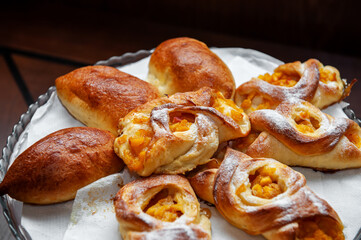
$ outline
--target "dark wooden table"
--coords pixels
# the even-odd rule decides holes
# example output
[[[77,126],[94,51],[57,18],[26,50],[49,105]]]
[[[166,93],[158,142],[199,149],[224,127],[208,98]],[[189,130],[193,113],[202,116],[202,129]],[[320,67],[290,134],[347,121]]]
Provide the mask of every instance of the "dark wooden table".
[[[0,11],[0,97],[1,107],[0,130],[0,145],[4,146],[13,126],[19,119],[21,114],[25,112],[30,104],[36,100],[39,95],[45,93],[50,86],[54,85],[54,80],[59,76],[81,66],[93,64],[99,60],[103,60],[115,55],[121,55],[127,52],[134,52],[140,49],[152,49],[165,40],[173,37],[188,36],[204,41],[208,46],[252,48],[268,54],[285,62],[299,60],[303,61],[309,58],[316,58],[325,64],[334,66],[339,69],[342,77],[351,80],[355,78],[361,79],[361,57],[343,55],[317,50],[297,47],[251,39],[202,30],[171,25],[171,24],[139,20],[136,16],[124,18],[116,22],[117,15],[101,15],[97,12],[80,12],[57,15],[47,14],[37,15],[37,11],[6,11],[4,9]],[[361,83],[355,85],[350,96],[346,100],[357,115],[361,117]],[[0,239],[13,239],[1,215],[0,220]],[[96,15],[95,19],[88,19],[91,14]]]

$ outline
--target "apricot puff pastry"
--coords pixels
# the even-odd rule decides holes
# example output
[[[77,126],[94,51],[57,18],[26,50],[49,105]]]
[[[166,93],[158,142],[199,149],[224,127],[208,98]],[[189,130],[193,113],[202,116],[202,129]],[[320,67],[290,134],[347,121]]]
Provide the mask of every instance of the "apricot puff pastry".
[[[81,127],[75,127],[60,130],[49,135],[35,143],[18,156],[7,172],[3,180],[0,185],[0,195],[9,194],[11,197],[23,202],[37,204],[47,204],[60,202],[69,200],[75,197],[77,190],[105,176],[118,172],[123,168],[124,164],[116,155],[113,150],[114,136],[109,132],[95,128]]]
[[[117,136],[117,129],[119,118],[123,117],[132,110],[148,101],[159,97],[158,90],[150,84],[126,73],[122,72],[115,68],[106,66],[89,66],[77,69],[67,74],[56,79],[57,94],[62,103],[69,112],[77,119],[89,127],[95,127],[110,131]]]
[[[232,73],[223,61],[202,42],[189,38],[183,37],[168,40],[160,44],[154,51],[151,56],[149,64],[149,71],[147,79],[150,83],[157,87],[162,94],[173,94],[179,92],[195,91],[203,87],[210,87],[219,91],[223,94],[225,98],[232,98],[235,90],[235,82]]]
[[[356,123],[349,119],[343,118],[334,118],[322,112],[317,108],[308,102],[299,100],[294,102],[285,102],[281,104],[274,110],[259,110],[254,112],[249,115],[252,127],[252,131],[250,135],[243,139],[236,140],[233,146],[236,149],[240,150],[253,157],[269,157],[291,166],[302,166],[322,170],[332,170],[361,167],[361,129]]]
[[[339,71],[335,68],[330,66],[323,66],[317,59],[311,59],[303,63],[298,61],[281,65],[275,69],[273,74],[260,75],[258,78],[254,78],[238,87],[235,96],[235,101],[237,105],[242,107],[248,114],[253,111],[260,109],[273,109],[283,101],[287,101],[291,98],[297,98],[308,101],[317,107],[322,109],[336,102],[340,101],[348,95],[354,82],[347,87],[344,81],[340,77]]]
[[[228,222],[252,235],[262,234],[267,239],[287,240],[300,239],[344,239],[343,231],[343,225],[337,214],[328,203],[320,198],[313,192],[309,188],[303,175],[287,166],[275,160],[266,158],[252,158],[238,151],[229,148],[224,159],[219,168],[214,174],[209,175],[209,179],[212,179],[213,183],[212,193],[215,206]],[[193,182],[192,186],[197,183]]]
[[[151,101],[139,107],[120,120],[119,127],[119,132],[120,136],[115,140],[114,149],[117,154],[122,158],[130,170],[136,172],[142,176],[148,176],[153,173],[161,173],[174,174],[183,173],[191,170],[198,165],[208,162],[210,158],[217,150],[219,143],[247,135],[250,130],[250,124],[248,118],[245,113],[230,100],[224,98],[221,93],[209,88],[203,88],[195,92],[181,93]]]
[[[192,240],[199,239],[211,239],[211,230],[209,217],[201,211],[199,202],[187,179],[177,175],[158,175],[152,177],[136,180],[123,186],[116,196],[114,202],[116,217],[119,223],[119,230],[124,240],[137,239],[167,239],[171,240],[182,239]]]

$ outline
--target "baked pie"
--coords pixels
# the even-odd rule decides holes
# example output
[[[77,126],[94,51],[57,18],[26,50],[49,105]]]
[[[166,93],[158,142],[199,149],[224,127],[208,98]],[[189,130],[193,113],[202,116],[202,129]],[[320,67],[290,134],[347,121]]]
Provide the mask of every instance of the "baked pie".
[[[217,150],[219,143],[245,136],[250,132],[250,125],[247,115],[230,100],[225,99],[221,93],[209,88],[203,88],[195,92],[180,93],[151,101],[136,109],[120,120],[119,127],[119,132],[120,136],[115,140],[115,151],[124,161],[130,170],[135,172],[142,176],[148,176],[154,173],[178,174],[190,171],[198,165],[206,163]]]
[[[225,63],[202,42],[195,39],[184,37],[167,40],[160,44],[154,51],[151,56],[149,63],[149,69],[147,81],[157,87],[161,94],[172,94],[180,92],[184,92],[195,91],[203,87],[209,87],[219,91],[228,99],[233,98],[235,87],[235,82],[231,72]]]
[[[356,123],[349,119],[343,118],[334,118],[329,115],[322,112],[310,103],[305,101],[297,100],[298,101],[284,102],[274,110],[267,109],[259,110],[249,114],[252,130],[250,134],[245,138],[239,139],[232,143],[233,148],[240,150],[253,157],[270,157],[290,166],[302,166],[322,170],[334,170],[361,167],[361,129]]]
[[[124,164],[113,151],[113,143],[115,138],[110,132],[94,128],[84,127],[75,127],[60,130],[45,137],[35,143],[18,156],[8,170],[3,180],[0,185],[0,195],[7,194],[13,198],[23,202],[37,204],[48,204],[61,202],[73,199],[75,197],[77,190],[105,176],[118,172],[123,168]]]
[[[298,61],[281,65],[275,69],[272,74],[267,73],[254,78],[238,87],[235,94],[235,101],[237,105],[244,109],[247,114],[259,109],[275,109],[281,102],[286,101],[292,98],[296,98],[308,101],[317,107],[322,109],[332,104],[340,101],[348,95],[354,82],[347,87],[345,82],[340,78],[340,74],[338,70],[331,66],[325,66],[316,59],[310,59],[303,63]]]
[[[190,240],[201,239],[211,239],[211,230],[209,216],[201,211],[200,205],[196,196],[187,179],[178,175],[158,175],[147,178],[136,180],[127,184],[120,189],[115,198],[114,202],[116,217],[119,223],[119,228],[121,235],[124,240],[139,239],[161,239],[161,238],[173,240],[184,239]]]
[[[112,132],[116,137],[119,118],[123,117],[132,110],[148,101],[159,97],[159,92],[154,86],[132,75],[122,72],[115,68],[107,66],[87,66],[75,70],[67,74],[56,79],[57,95],[66,109],[78,120],[87,126],[100,128]]]
[[[225,157],[218,169],[216,165],[202,169],[190,180],[198,195],[197,189],[201,189],[201,194],[207,191],[206,197],[213,198],[213,202],[218,210],[228,222],[250,234],[255,235],[261,234],[267,239],[298,239],[302,240],[319,239],[344,239],[343,230],[343,225],[337,214],[327,202],[319,197],[306,185],[306,181],[303,175],[287,166],[273,159],[265,158],[254,158],[235,150],[228,148]],[[204,187],[208,182],[210,188]]]

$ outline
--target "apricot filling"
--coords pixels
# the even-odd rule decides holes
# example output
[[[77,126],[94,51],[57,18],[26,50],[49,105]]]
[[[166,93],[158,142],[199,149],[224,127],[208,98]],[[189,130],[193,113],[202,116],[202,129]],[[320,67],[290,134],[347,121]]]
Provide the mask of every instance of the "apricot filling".
[[[296,128],[299,129],[297,130],[303,133],[312,133],[316,131],[320,126],[320,122],[315,118],[312,116],[310,116],[310,114],[308,111],[302,110],[301,111],[297,113],[296,118],[295,116],[294,120],[296,124]]]
[[[315,218],[307,221],[303,221],[299,223],[299,230],[297,234],[298,239],[303,240],[339,240],[344,239],[344,237],[342,233],[342,230],[329,225],[331,220],[322,221],[322,218]]]
[[[320,73],[320,81],[324,83],[335,81],[337,81],[337,76],[336,72],[333,72],[328,69],[324,68],[321,68],[319,69]]]
[[[172,132],[188,131],[193,123],[195,122],[195,117],[193,114],[177,112],[172,112],[170,115],[170,122],[169,127]]]
[[[291,75],[284,73],[285,72],[275,70],[275,71],[272,75],[268,73],[267,73],[263,75],[259,75],[258,78],[263,80],[273,85],[283,86],[288,87],[292,87],[296,85],[300,78],[300,76],[298,75]]]
[[[274,175],[275,170],[274,168],[264,167],[262,167],[256,171],[254,175],[250,175],[249,178],[251,185],[252,194],[255,196],[262,198],[269,199],[273,198],[282,193],[282,189],[278,183],[278,178]]]
[[[151,132],[144,129],[139,129],[134,135],[134,136],[129,137],[129,144],[133,154],[136,156],[142,155],[143,154],[144,156],[145,152],[144,149],[147,147],[151,140],[151,136],[152,134]]]
[[[232,100],[228,99],[224,99],[223,96],[219,96],[212,106],[214,108],[221,113],[229,117],[230,117],[237,122],[243,121],[242,120],[244,115],[242,114],[244,113],[243,110],[238,107]]]
[[[361,148],[361,138],[358,134],[353,132],[348,132],[350,133],[346,133],[345,135],[351,143],[352,142],[357,148]]]
[[[256,92],[251,92],[253,93],[248,94],[244,100],[242,101],[241,106],[244,109],[253,111],[263,109],[271,109],[271,102],[259,96]],[[258,107],[253,107],[253,105],[255,105]]]
[[[183,215],[183,208],[182,204],[178,202],[178,197],[179,193],[173,193],[172,195],[168,189],[164,189],[161,191],[152,198],[146,207],[143,211],[149,215],[153,216],[153,217],[162,221],[171,222],[173,222],[178,218]]]

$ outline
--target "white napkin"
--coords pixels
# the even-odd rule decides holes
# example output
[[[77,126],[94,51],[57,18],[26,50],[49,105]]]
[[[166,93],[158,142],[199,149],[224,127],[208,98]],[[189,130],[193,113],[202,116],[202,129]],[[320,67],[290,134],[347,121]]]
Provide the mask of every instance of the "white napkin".
[[[78,191],[76,199],[65,203],[46,206],[36,206],[24,204],[21,223],[34,240],[51,239],[121,239],[111,200],[122,184],[130,181],[135,178],[125,169],[122,173],[109,176],[91,184]],[[346,239],[352,239],[361,226],[360,218],[361,214],[361,184],[361,169],[345,170],[330,174],[323,173],[304,168],[294,168],[305,175],[308,182],[309,187],[321,197],[327,200],[339,215],[345,226]],[[36,141],[50,133],[63,128],[83,125],[72,118],[63,107],[54,93],[48,103],[38,109],[20,139],[12,156],[12,161],[24,150]],[[225,61],[233,73],[237,86],[251,78],[267,72],[272,72],[275,67],[282,63],[278,60],[254,50],[235,48],[213,48],[212,50]],[[227,223],[215,209],[211,207],[212,215],[211,219],[213,239],[243,239],[247,240],[264,239],[260,236],[251,236]],[[149,57],[136,63],[125,66],[119,69],[143,79],[147,77]],[[325,110],[332,115],[346,117],[342,110],[343,103]]]

